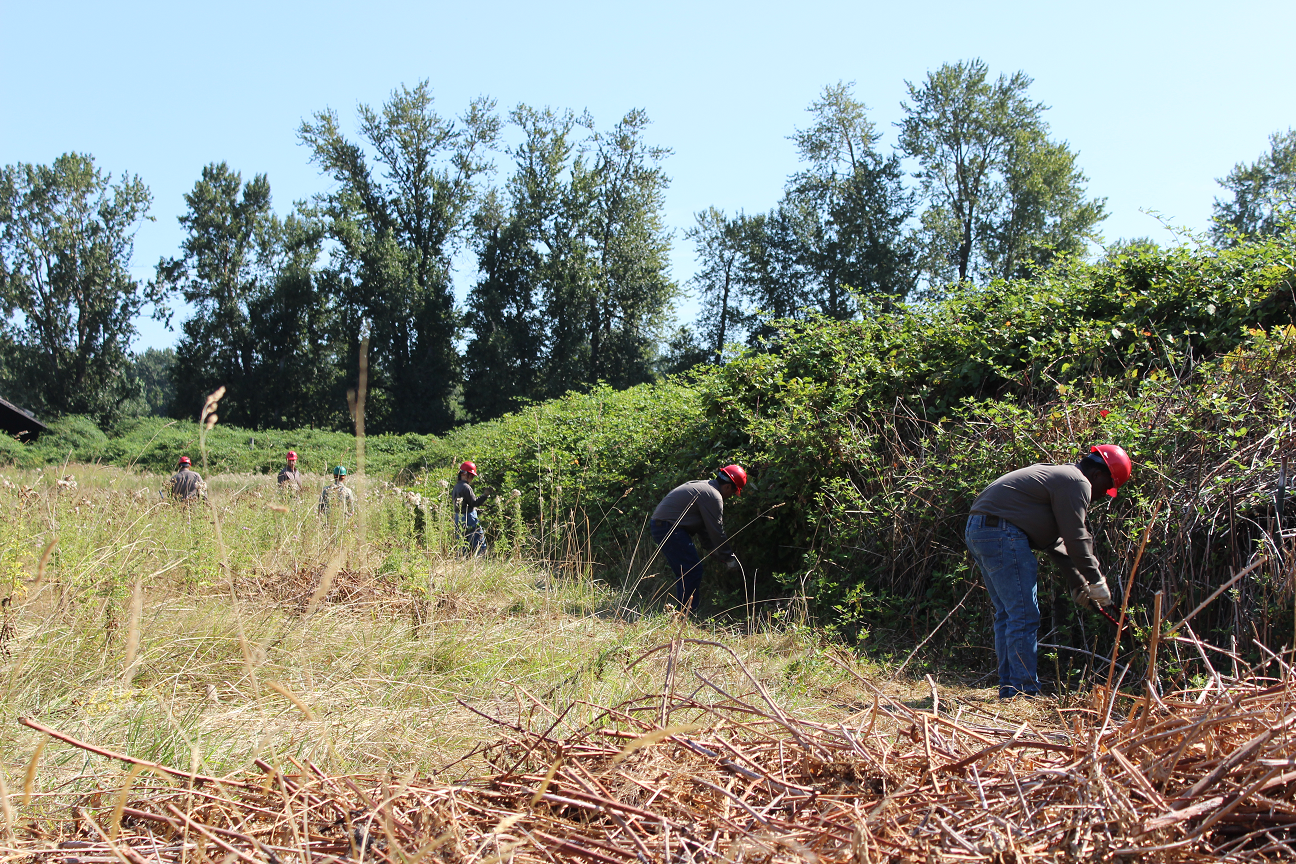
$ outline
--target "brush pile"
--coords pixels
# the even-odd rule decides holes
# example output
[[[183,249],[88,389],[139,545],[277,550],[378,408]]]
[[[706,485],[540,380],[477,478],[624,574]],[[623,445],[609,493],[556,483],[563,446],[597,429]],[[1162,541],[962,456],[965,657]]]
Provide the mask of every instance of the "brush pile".
[[[1004,722],[967,709],[943,710],[933,684],[930,710],[914,710],[872,688],[873,704],[836,723],[789,717],[753,676],[744,694],[732,694],[698,674],[687,697],[674,679],[683,639],[657,649],[669,652],[665,693],[598,710],[589,723],[573,724],[567,717],[591,707],[575,705],[530,727],[498,718],[505,737],[474,752],[490,767],[486,775],[454,783],[425,778],[329,776],[307,763],[257,764],[263,774],[220,779],[157,766],[57,736],[133,766],[125,782],[76,799],[70,813],[12,824],[10,849],[30,861],[63,864],[132,864],[206,861],[287,864],[465,862],[806,861],[1258,861],[1296,858],[1296,678],[1249,680],[1163,696],[1118,694],[1113,703],[1100,688],[1085,705],[1052,710],[1053,722]]]

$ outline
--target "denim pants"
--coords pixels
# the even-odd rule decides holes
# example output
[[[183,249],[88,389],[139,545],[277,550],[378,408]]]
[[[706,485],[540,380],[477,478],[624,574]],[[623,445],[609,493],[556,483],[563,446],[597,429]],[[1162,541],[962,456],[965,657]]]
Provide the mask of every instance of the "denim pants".
[[[652,520],[651,528],[653,538],[669,564],[674,578],[672,593],[681,608],[695,613],[697,605],[697,591],[700,586],[703,570],[697,550],[690,535],[679,527],[672,528],[671,523],[659,520]]]
[[[968,519],[965,531],[965,542],[982,574],[994,607],[995,652],[998,661],[999,693],[1000,698],[1011,698],[1019,693],[1036,694],[1040,691],[1037,673],[1037,639],[1040,616],[1037,595],[1038,563],[1025,532],[1003,519],[994,527],[985,524],[986,517],[976,512]]]
[[[472,557],[479,555],[484,551],[485,543],[485,536],[479,522],[476,509],[466,514],[456,513],[454,517],[457,532],[464,541],[463,556]]]

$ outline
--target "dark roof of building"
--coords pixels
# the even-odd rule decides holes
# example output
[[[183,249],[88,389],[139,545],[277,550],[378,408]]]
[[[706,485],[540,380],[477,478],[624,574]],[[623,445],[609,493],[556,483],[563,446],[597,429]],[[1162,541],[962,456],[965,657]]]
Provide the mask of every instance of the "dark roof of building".
[[[41,434],[48,431],[48,427],[35,418],[32,414],[0,397],[0,429],[10,435],[25,439],[35,438]]]

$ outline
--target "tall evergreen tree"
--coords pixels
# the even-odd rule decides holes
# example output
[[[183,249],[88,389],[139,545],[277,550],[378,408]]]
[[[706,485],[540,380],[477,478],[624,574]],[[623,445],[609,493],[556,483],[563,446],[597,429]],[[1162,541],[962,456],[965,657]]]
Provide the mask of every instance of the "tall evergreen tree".
[[[0,297],[6,318],[0,333],[3,361],[0,382],[8,398],[40,414],[85,413],[108,421],[133,388],[123,373],[130,361],[126,350],[135,331],[134,320],[148,302],[156,304],[159,317],[165,315],[165,292],[154,286],[143,287],[128,274],[135,235],[151,204],[151,193],[140,179],[126,174],[113,184],[111,175],[98,169],[90,155],[67,153],[49,165],[19,164],[0,168]]]
[[[338,185],[334,191],[317,199],[337,246],[333,267],[342,292],[342,323],[350,341],[348,367],[354,369],[361,327],[370,326],[370,374],[366,424],[371,431],[443,431],[457,419],[461,369],[455,345],[461,325],[452,294],[451,259],[463,236],[484,175],[492,167],[488,157],[501,127],[491,99],[474,99],[457,123],[435,113],[430,85],[425,80],[412,88],[401,86],[379,110],[359,106],[361,145],[344,137],[336,113],[326,109],[301,125],[299,134],[320,166]]]

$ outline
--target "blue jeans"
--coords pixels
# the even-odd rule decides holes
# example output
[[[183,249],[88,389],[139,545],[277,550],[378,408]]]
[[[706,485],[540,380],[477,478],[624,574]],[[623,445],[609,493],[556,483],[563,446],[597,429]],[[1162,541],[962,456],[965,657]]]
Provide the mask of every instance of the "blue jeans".
[[[475,509],[466,514],[456,513],[454,517],[457,533],[462,537],[464,545],[463,553],[465,557],[471,557],[479,555],[484,551],[485,543],[484,531],[480,526],[476,510]]]
[[[679,608],[692,612],[696,610],[697,602],[696,595],[701,582],[703,570],[697,550],[691,537],[679,527],[672,528],[670,523],[653,519],[651,526],[653,539],[669,563],[674,579],[672,594],[679,604]]]
[[[1010,698],[1020,693],[1035,695],[1040,691],[1037,673],[1037,639],[1040,616],[1037,595],[1038,562],[1025,533],[1007,521],[1000,520],[997,527],[985,525],[986,516],[975,512],[968,519],[965,531],[965,541],[982,574],[994,607],[995,650],[998,662],[999,698]]]

